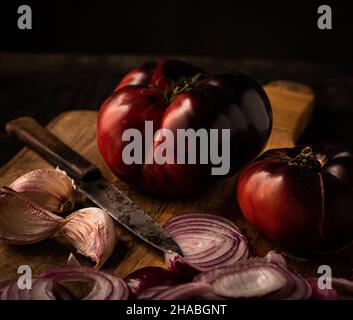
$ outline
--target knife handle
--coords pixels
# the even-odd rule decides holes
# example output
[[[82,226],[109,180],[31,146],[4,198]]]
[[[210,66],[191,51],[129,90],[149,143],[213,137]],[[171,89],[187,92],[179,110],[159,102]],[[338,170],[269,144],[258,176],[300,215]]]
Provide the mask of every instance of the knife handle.
[[[97,167],[73,150],[57,137],[44,127],[39,124],[36,120],[30,117],[20,117],[11,121],[6,124],[6,131],[11,135],[15,136],[20,140],[32,148],[54,165],[58,166],[62,169],[66,171],[69,176],[76,180],[88,180],[100,176],[100,171]]]

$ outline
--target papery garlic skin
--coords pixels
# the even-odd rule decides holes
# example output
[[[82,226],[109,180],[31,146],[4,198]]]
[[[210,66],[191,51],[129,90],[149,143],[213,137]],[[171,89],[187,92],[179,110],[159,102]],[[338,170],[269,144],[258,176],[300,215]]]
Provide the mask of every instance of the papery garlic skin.
[[[62,218],[42,208],[36,203],[30,200],[24,196],[7,187],[0,188],[0,239],[11,244],[22,245],[26,245],[39,242],[50,237],[67,222]]]
[[[21,194],[40,205],[42,207],[54,213],[62,213],[73,209],[75,202],[75,187],[72,180],[64,172],[53,169],[39,169],[30,172],[20,177],[10,184],[10,188]]]
[[[67,223],[62,227],[61,231],[70,243],[76,248],[78,253],[90,258],[96,262],[96,266],[97,268],[103,265],[110,256],[115,246],[116,239],[114,223],[110,216],[100,208],[92,207],[79,210],[71,214],[67,219]]]

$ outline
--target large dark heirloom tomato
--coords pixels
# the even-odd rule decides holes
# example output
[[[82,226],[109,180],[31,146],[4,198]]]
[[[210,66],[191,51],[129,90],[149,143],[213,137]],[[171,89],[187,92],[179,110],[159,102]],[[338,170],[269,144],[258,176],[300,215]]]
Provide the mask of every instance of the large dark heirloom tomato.
[[[276,149],[267,151],[253,163],[243,170],[239,177],[237,191],[238,202],[243,213],[247,220],[269,237],[283,245],[301,250],[310,249],[323,249],[334,248],[349,241],[353,240],[353,145],[341,146],[326,144],[319,144],[305,147],[300,146],[290,149]]]
[[[203,70],[183,62],[174,60],[164,60],[157,63],[150,63],[133,70],[125,76],[113,92],[103,104],[100,110],[97,125],[98,147],[105,160],[113,172],[120,178],[152,193],[174,195],[194,191],[210,179],[212,163],[178,164],[175,144],[175,161],[162,164],[125,164],[122,155],[124,147],[130,143],[122,139],[123,132],[130,128],[138,129],[142,134],[144,144],[145,120],[153,121],[153,132],[161,128],[170,129],[176,138],[177,129],[230,129],[230,168],[228,176],[233,174],[243,165],[257,156],[265,145],[270,134],[272,123],[271,108],[267,97],[261,86],[248,76],[237,73],[226,73],[208,76]],[[161,141],[155,141],[146,155],[150,158]],[[187,140],[185,146],[186,160],[189,156]],[[221,153],[221,141],[217,142]],[[195,156],[199,160],[199,152]]]

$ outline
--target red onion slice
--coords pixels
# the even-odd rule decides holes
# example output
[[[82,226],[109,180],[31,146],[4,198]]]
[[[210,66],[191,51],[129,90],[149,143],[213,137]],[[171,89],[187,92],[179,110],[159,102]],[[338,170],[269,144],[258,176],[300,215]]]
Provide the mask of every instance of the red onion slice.
[[[318,279],[314,278],[308,279],[312,289],[312,294],[311,299],[316,300],[353,300],[353,281],[348,279],[342,278],[332,277],[331,281],[332,289],[324,288],[326,289],[320,289],[318,286]]]
[[[20,289],[17,281],[12,281],[5,287],[1,294],[1,298],[0,300],[30,300],[31,289]],[[37,280],[38,279],[34,278],[32,280],[32,287],[34,286],[33,285]]]
[[[32,300],[42,300],[55,299],[53,288],[56,283],[67,281],[94,281],[94,285],[91,291],[82,300],[126,300],[129,296],[129,290],[125,282],[119,278],[98,270],[88,268],[76,267],[67,267],[65,268],[55,269],[42,275],[35,283],[32,287]]]
[[[169,252],[165,253],[165,259],[168,265],[169,269],[173,272],[179,277],[186,281],[192,280],[192,278],[196,275],[200,273],[200,272],[197,267],[193,265],[188,262],[182,257],[178,254],[173,252],[167,253]]]
[[[212,292],[212,288],[209,284],[200,282],[190,283],[182,284],[174,286],[166,287],[157,287],[155,293],[155,294],[148,295],[144,294],[139,296],[139,299],[162,300],[186,300],[194,298],[199,298],[208,293]],[[149,288],[149,294],[153,289],[154,288]]]
[[[248,257],[248,243],[245,237],[239,231],[235,224],[225,218],[209,214],[201,213],[190,213],[176,216],[168,221],[164,226],[165,230],[171,235],[178,244],[183,252],[184,258],[178,256],[174,253],[166,253],[166,260],[169,265],[170,269],[178,272],[183,275],[194,276],[197,272],[210,270],[220,267],[233,265],[238,261]],[[188,266],[183,265],[188,263]]]
[[[223,227],[231,229],[235,229],[238,231],[240,231],[238,227],[231,221],[226,218],[223,217],[218,215],[205,213],[183,213],[185,214],[180,214],[176,216],[171,219],[165,224],[165,228],[169,228],[168,229],[172,228],[171,224],[172,225],[174,226],[179,222],[183,224],[185,220],[185,218],[191,218],[193,221],[198,222],[204,222],[208,223],[211,219],[213,222],[223,226]]]
[[[11,281],[7,281],[0,284],[0,300],[2,300],[2,297],[1,299],[2,294],[12,282]]]
[[[5,285],[0,286],[0,300],[31,300],[31,289],[20,289],[19,290],[17,281],[13,281],[13,282],[8,283]],[[72,298],[70,294],[64,287],[59,284],[58,284],[54,286],[54,294],[57,300],[71,300]],[[37,281],[37,279],[33,278],[32,281],[32,286],[35,281]]]
[[[0,300],[14,300],[16,299],[11,299],[9,295],[9,290],[12,283],[12,282],[10,283],[6,282],[6,283],[1,285],[0,290]]]
[[[334,289],[338,292],[338,299],[347,300],[353,300],[353,281],[348,279],[333,277],[332,280],[332,285]]]
[[[284,266],[270,262],[265,259],[255,258],[238,262],[236,265],[232,266],[218,268],[207,272],[203,272],[194,278],[194,282],[203,282],[212,285],[214,295],[231,299],[308,299],[311,294],[310,287],[306,280],[284,268]]]
[[[166,285],[160,285],[162,286],[157,286],[151,287],[147,289],[141,293],[137,296],[138,300],[155,300],[154,297],[158,295],[160,293],[170,288],[170,286]]]
[[[169,286],[174,285],[181,282],[180,278],[176,274],[169,270],[165,269],[161,267],[156,267],[150,266],[152,267],[147,267],[139,269],[129,274],[125,279],[125,281],[129,287],[132,293],[137,296],[142,292],[149,288],[159,286]]]
[[[288,274],[288,280],[290,277],[293,281],[293,285],[291,294],[283,294],[279,296],[279,299],[286,300],[306,300],[310,299],[312,293],[310,284],[303,278],[299,275],[293,272],[288,271],[290,270],[285,270]],[[270,298],[273,299],[273,297]]]
[[[66,267],[54,269],[49,272],[42,274],[39,278],[32,282],[32,289],[19,289],[16,281],[6,286],[1,295],[1,299],[6,300],[55,300],[59,299],[64,300],[72,299],[70,295],[60,283],[72,281],[82,281],[86,282],[90,281],[94,281],[94,285],[92,289],[82,300],[125,300],[129,298],[130,293],[128,287],[125,282],[121,279],[104,272],[95,269],[78,267]]]
[[[70,292],[63,286],[60,284],[56,284],[53,289],[56,300],[72,300],[72,296]]]
[[[338,294],[335,288],[329,289],[320,289],[318,286],[318,279],[316,278],[312,278],[307,280],[311,287],[312,291],[311,299],[314,300],[337,300],[338,298]]]
[[[212,284],[215,294],[229,298],[237,299],[242,298],[258,298],[266,296],[278,291],[286,285],[287,281],[287,276],[275,266],[269,266],[265,263],[248,263],[233,267],[225,267],[221,268],[201,274],[193,280]]]

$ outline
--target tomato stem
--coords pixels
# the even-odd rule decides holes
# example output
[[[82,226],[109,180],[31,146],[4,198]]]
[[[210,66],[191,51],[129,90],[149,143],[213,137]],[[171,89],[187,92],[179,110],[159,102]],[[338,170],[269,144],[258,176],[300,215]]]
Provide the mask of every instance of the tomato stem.
[[[200,73],[196,74],[190,78],[185,80],[180,84],[176,84],[173,89],[173,90],[169,99],[169,103],[171,103],[180,93],[185,92],[192,90],[195,86],[197,82],[202,74],[203,73]]]
[[[168,92],[156,86],[149,86],[149,89],[155,92],[159,95],[165,100],[166,104],[170,104],[177,96],[183,92],[187,92],[191,90],[195,87],[197,82],[201,76],[202,74],[203,73],[198,73],[180,83],[176,83],[171,80],[170,81],[170,82],[172,86],[172,91],[170,96]]]
[[[307,147],[303,148],[300,153],[293,158],[292,158],[288,156],[283,157],[282,160],[287,161],[289,165],[296,165],[302,168],[306,168],[312,170],[318,170],[322,167],[320,163],[317,159],[311,147],[307,146]]]

